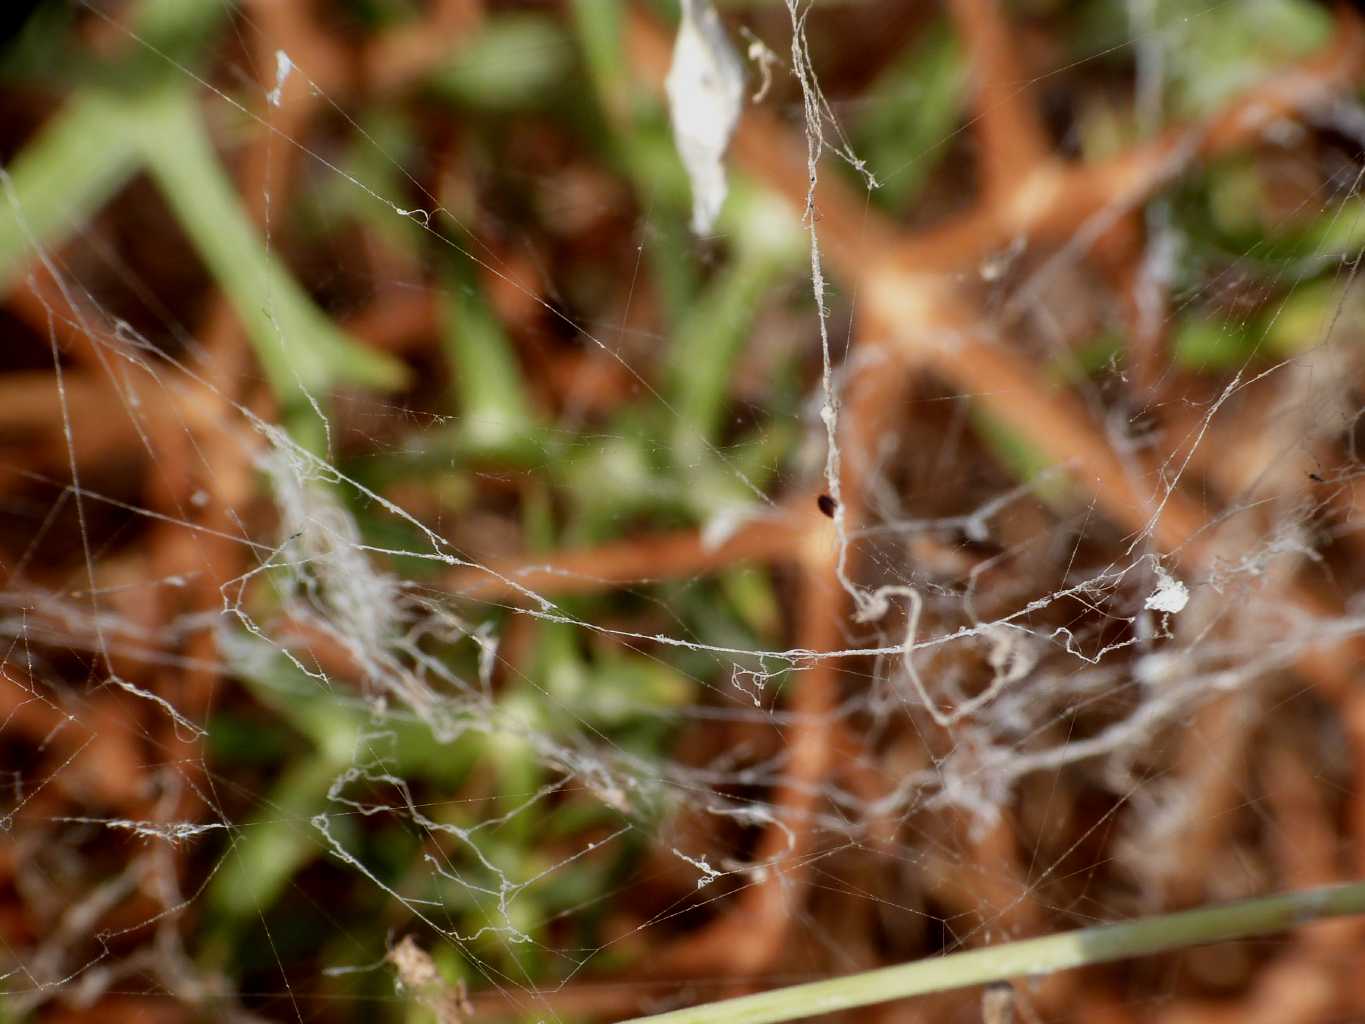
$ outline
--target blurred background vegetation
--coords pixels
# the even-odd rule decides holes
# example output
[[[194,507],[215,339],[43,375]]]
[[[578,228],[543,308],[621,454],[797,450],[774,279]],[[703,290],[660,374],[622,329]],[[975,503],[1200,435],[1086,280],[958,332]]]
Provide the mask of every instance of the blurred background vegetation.
[[[661,94],[629,51],[637,17],[667,40],[678,11],[670,0],[298,0],[38,3],[0,54],[0,331],[0,542],[9,648],[0,740],[8,777],[0,907],[5,1019],[448,1020],[457,983],[468,985],[476,1017],[602,1019],[954,947],[963,921],[949,898],[904,875],[935,870],[940,891],[979,886],[973,841],[949,827],[932,868],[915,852],[931,827],[912,817],[866,876],[835,871],[797,915],[786,957],[755,981],[666,970],[664,951],[722,915],[740,877],[695,896],[696,871],[670,851],[707,848],[735,863],[756,845],[754,823],[710,821],[665,786],[613,800],[562,760],[589,736],[649,776],[683,765],[731,800],[768,801],[781,776],[783,673],[755,698],[731,685],[733,671],[773,669],[761,659],[647,641],[661,636],[738,652],[788,649],[802,608],[790,571],[752,559],[556,596],[553,615],[525,616],[519,599],[463,594],[430,540],[476,565],[534,564],[561,551],[638,549],[649,568],[649,540],[725,524],[824,487],[818,328],[803,219],[762,176],[738,168],[713,237],[689,234],[690,197]],[[1190,166],[1140,212],[1168,299],[1153,351],[1135,354],[1134,324],[1085,259],[1060,280],[1028,327],[1055,339],[1028,351],[1052,386],[1141,425],[1215,399],[1236,373],[1253,376],[1359,327],[1353,265],[1364,243],[1359,109],[1349,88],[1328,116]],[[1003,5],[1055,151],[1079,162],[1106,161],[1178,124],[1212,116],[1241,92],[1334,40],[1331,8],[1303,0],[1211,3],[1022,0]],[[940,4],[834,0],[810,5],[809,54],[846,139],[878,182],[865,208],[911,233],[979,204],[969,50]],[[482,686],[486,727],[437,729],[422,715],[351,686],[346,652],[280,620],[292,594],[337,586],[271,559],[290,544],[285,486],[261,471],[262,424],[279,424],[300,447],[299,464],[355,523],[354,547],[398,581],[374,598],[449,614],[451,635],[421,638],[438,671]],[[1035,441],[931,381],[910,402],[911,469],[883,474],[898,514],[950,520],[1027,484],[994,547],[946,527],[930,547],[876,554],[877,573],[930,584],[955,607],[982,560],[1022,549],[1085,505]],[[1026,806],[1007,820],[1072,890],[1047,894],[1050,926],[1120,916],[1143,902],[1112,867],[1105,799],[1080,785],[1030,825]],[[1096,974],[1118,1021],[1213,1005],[1241,1020],[1269,953],[1250,949],[1150,966],[1133,984]],[[776,0],[725,0],[717,5],[740,51],[756,38],[777,55],[762,105],[800,136],[802,95],[788,65],[791,18]],[[970,268],[984,309],[1001,311],[1045,256],[1010,246]],[[1353,432],[1333,440],[1339,461],[1298,472],[1300,496],[1317,511],[1356,478]],[[1357,780],[1328,754],[1302,755],[1336,823]],[[836,280],[829,322],[837,363],[853,335],[859,296]],[[434,959],[396,987],[393,949],[409,933]],[[1339,564],[1354,520],[1339,511],[1318,542],[1325,564]],[[1167,903],[1218,894],[1216,853],[1195,851],[1206,880]],[[109,821],[197,822],[205,831],[168,838]],[[872,742],[871,774],[899,779],[898,745]],[[976,996],[923,1011],[936,1020],[980,1020]],[[1322,709],[1299,710],[1295,744],[1319,744]],[[852,689],[883,670],[873,659],[849,659],[840,677]],[[842,918],[847,901],[878,902],[871,933]],[[1102,1019],[1039,997],[1047,1019]],[[861,190],[856,170],[830,159],[822,173]],[[355,863],[328,853],[318,816]]]

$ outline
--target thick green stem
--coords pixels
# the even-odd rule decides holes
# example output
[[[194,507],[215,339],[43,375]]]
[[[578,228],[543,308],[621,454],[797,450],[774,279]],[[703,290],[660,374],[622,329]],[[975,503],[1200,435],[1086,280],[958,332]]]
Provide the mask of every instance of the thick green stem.
[[[1145,918],[927,959],[833,979],[799,985],[637,1019],[652,1024],[774,1024],[902,998],[988,984],[1013,978],[1043,975],[1067,969],[1148,955],[1180,948],[1279,932],[1316,919],[1365,913],[1365,881],[1351,884],[1310,889],[1265,898]]]

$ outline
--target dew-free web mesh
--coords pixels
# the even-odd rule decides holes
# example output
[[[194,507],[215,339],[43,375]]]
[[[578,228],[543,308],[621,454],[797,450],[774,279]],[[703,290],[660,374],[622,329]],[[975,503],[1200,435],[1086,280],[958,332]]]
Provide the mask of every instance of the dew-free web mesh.
[[[744,109],[708,187],[678,149],[665,95],[680,11],[670,2],[441,0],[76,0],[38,5],[0,57],[0,572],[0,1018],[132,1020],[611,1020],[763,988],[1155,912],[1353,878],[1365,867],[1361,429],[1365,22],[1309,0],[895,3],[887,0],[689,2],[703,61],[674,91],[742,67]],[[1350,923],[859,1012],[869,1020],[1320,1021],[1358,1018],[1365,933]]]

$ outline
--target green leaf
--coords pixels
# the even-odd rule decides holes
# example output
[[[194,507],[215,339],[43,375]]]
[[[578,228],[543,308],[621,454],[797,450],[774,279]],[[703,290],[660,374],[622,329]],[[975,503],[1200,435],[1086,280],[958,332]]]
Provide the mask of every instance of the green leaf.
[[[1329,7],[1304,0],[1250,0],[1193,7],[1184,0],[1163,0],[1158,6],[1156,25],[1175,113],[1186,118],[1211,114],[1233,96],[1287,64],[1328,43],[1335,25]]]
[[[57,246],[143,167],[163,191],[179,223],[240,316],[269,381],[288,414],[308,405],[310,396],[324,397],[341,384],[392,390],[405,384],[409,376],[402,363],[350,340],[318,308],[265,246],[243,209],[215,153],[189,87],[170,85],[147,89],[132,97],[98,92],[79,93],[15,161],[4,183],[5,204],[0,210],[0,287],[9,287],[41,248]]]
[[[8,292],[40,251],[60,245],[71,233],[89,221],[90,217],[137,173],[142,158],[137,138],[123,106],[116,97],[93,91],[73,96],[3,172],[3,201],[0,205],[0,291]]]
[[[920,191],[938,160],[946,153],[945,140],[951,140],[953,130],[963,119],[968,93],[968,66],[962,48],[945,20],[934,23],[876,78],[861,102],[865,107],[856,124],[855,148],[882,186],[872,192],[873,199],[895,210],[903,209]]]
[[[450,275],[442,297],[443,345],[452,369],[456,399],[461,419],[458,431],[471,453],[496,453],[518,447],[536,434],[535,419],[518,360],[498,318],[477,289],[472,268],[467,266],[459,273]]]
[[[501,110],[545,106],[558,98],[564,81],[572,72],[573,52],[569,40],[554,20],[537,14],[509,14],[488,18],[479,30],[460,45],[450,59],[431,73],[430,84],[437,93],[471,107]]]
[[[1252,354],[1254,347],[1254,336],[1243,327],[1223,318],[1192,316],[1183,320],[1176,329],[1171,340],[1171,353],[1173,361],[1182,368],[1198,371],[1227,369],[1239,366]]]
[[[406,384],[409,374],[400,362],[349,339],[316,306],[287,271],[265,247],[238,200],[214,152],[190,91],[183,88],[163,88],[141,98],[125,114],[126,128],[133,129],[151,175],[161,187],[179,221],[215,279],[241,317],[271,385],[286,407],[297,408],[311,395],[325,395],[341,384],[393,390]]]

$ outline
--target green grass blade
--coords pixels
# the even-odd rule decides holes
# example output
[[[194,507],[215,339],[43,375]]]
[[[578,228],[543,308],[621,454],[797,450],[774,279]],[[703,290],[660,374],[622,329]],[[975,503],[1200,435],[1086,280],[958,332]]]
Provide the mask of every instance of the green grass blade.
[[[1269,934],[1322,918],[1365,913],[1365,881],[1133,920],[927,959],[828,980],[799,985],[637,1019],[652,1024],[776,1024],[902,998],[983,985],[1013,978],[1042,975],[1072,968],[1132,958],[1198,945]]]
[[[805,238],[800,224],[781,200],[741,181],[734,183],[719,225],[735,250],[732,260],[705,289],[696,295],[677,324],[671,348],[670,401],[679,418],[675,444],[685,461],[695,461],[719,435],[736,364],[747,341],[765,296],[778,281],[804,259]]]
[[[691,199],[690,185],[676,149],[661,98],[633,79],[624,46],[625,17],[620,0],[575,0],[571,11],[588,78],[602,112],[603,147],[632,182],[651,223],[646,243],[649,261],[670,325],[685,316],[697,286],[695,270],[688,256],[694,244],[686,225]]]
[[[969,70],[963,49],[946,20],[930,25],[906,52],[887,68],[870,87],[865,112],[856,123],[856,148],[883,187],[871,192],[872,199],[892,210],[904,210],[920,193],[936,163],[946,155],[956,126],[963,118],[968,96]]]
[[[454,101],[482,110],[510,110],[543,106],[559,95],[564,80],[572,71],[573,53],[572,44],[556,21],[541,14],[526,13],[491,16],[475,34],[458,46],[447,62],[433,71],[427,82],[434,91]]]
[[[496,452],[512,449],[535,434],[535,419],[517,356],[497,316],[479,291],[472,267],[447,276],[447,287],[442,298],[443,345],[454,376],[453,386],[461,418],[460,433],[473,452]]]
[[[10,200],[0,205],[0,293],[8,292],[35,258],[34,246],[48,247],[58,244],[86,221],[137,172],[140,160],[135,135],[121,106],[113,98],[94,92],[73,98],[16,157],[7,169],[10,177]]]
[[[740,259],[699,296],[679,325],[674,346],[674,407],[679,417],[676,443],[689,458],[704,452],[719,430],[726,405],[734,363],[742,349],[763,296],[783,268],[758,255]]]
[[[236,922],[250,919],[272,905],[299,870],[325,852],[325,846],[309,823],[311,816],[328,808],[328,789],[348,764],[322,756],[294,761],[263,801],[262,815],[244,826],[209,887],[207,900],[214,916]]]
[[[400,362],[351,341],[318,309],[286,270],[265,247],[242,208],[208,138],[191,93],[183,88],[164,88],[139,100],[128,116],[152,176],[161,187],[176,216],[215,279],[240,315],[273,389],[287,408],[297,408],[308,394],[323,395],[341,383],[379,389],[401,388],[409,375]]]

